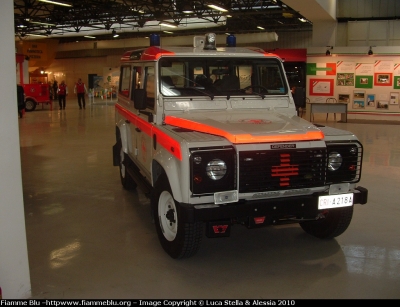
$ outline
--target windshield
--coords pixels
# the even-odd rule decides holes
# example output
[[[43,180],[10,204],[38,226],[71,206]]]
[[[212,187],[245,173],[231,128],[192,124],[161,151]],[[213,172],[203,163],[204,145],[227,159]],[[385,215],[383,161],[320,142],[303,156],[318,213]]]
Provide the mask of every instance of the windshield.
[[[160,59],[160,92],[165,96],[208,96],[212,98],[215,96],[240,96],[257,95],[263,98],[269,95],[286,95],[288,90],[285,80],[280,61],[273,58],[267,59],[245,59],[241,58],[221,59],[199,58],[172,58],[169,57]]]

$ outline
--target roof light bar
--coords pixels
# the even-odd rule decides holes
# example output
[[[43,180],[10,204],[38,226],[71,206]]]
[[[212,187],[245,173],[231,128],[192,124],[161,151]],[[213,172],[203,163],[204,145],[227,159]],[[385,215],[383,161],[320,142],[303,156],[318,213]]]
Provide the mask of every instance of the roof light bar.
[[[216,34],[214,33],[207,33],[205,36],[205,40],[203,49],[206,50],[217,50],[216,45]]]

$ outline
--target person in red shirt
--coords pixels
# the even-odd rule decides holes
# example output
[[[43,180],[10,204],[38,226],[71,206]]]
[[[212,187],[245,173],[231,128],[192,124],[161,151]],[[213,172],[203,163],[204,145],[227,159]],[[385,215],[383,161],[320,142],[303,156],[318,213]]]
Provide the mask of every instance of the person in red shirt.
[[[84,110],[85,108],[85,94],[87,94],[87,90],[85,85],[82,81],[81,78],[79,78],[77,83],[76,83],[74,88],[74,92],[77,96],[78,100],[79,109],[82,109],[82,105]]]
[[[66,97],[68,94],[68,90],[67,85],[66,85],[64,80],[59,84],[57,92],[58,96],[60,110],[65,109],[66,103]]]

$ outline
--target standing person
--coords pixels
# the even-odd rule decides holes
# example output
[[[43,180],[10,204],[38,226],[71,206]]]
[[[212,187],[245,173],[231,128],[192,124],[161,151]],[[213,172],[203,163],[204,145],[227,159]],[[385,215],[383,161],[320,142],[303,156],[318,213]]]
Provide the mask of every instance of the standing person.
[[[86,86],[85,85],[82,81],[80,77],[75,85],[74,90],[75,91],[73,92],[77,94],[79,109],[82,109],[82,105],[84,110],[85,108],[85,95],[87,92]]]
[[[66,103],[66,97],[68,94],[68,90],[67,85],[66,85],[64,80],[63,79],[58,87],[57,93],[58,93],[59,104],[60,110],[65,109]]]
[[[17,95],[18,111],[19,117],[22,118],[25,111],[25,96],[24,89],[22,85],[17,84]]]
[[[58,97],[57,98],[58,94],[57,96],[58,90],[58,84],[57,80],[54,80],[53,85],[53,92],[54,96],[53,99],[57,99]]]
[[[54,98],[53,88],[51,83],[49,80],[48,84],[49,94],[49,99],[51,100],[55,99]]]

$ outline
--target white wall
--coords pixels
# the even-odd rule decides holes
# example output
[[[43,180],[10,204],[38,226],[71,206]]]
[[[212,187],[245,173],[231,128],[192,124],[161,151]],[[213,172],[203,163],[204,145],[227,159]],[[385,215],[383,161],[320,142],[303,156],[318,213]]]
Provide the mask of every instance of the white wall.
[[[317,75],[307,75],[307,83],[306,96],[314,103],[325,103],[330,98],[335,98],[337,102],[343,102],[348,103],[348,119],[394,120],[400,122],[400,54],[388,56],[376,55],[366,55],[366,49],[364,55],[334,54],[330,56],[322,55],[307,56],[307,65],[316,65],[320,68],[316,68]],[[336,74],[330,75],[328,74],[334,70]],[[347,98],[345,101],[343,97]]]
[[[1,99],[0,126],[0,143],[2,149],[0,163],[0,279],[0,284],[3,299],[20,299],[29,298],[31,294],[31,289],[27,249],[22,184],[18,119],[16,87],[16,67],[14,41],[14,27],[13,0],[1,1],[0,20],[0,25],[2,29],[2,42],[0,46],[0,73],[2,77],[0,84]]]

